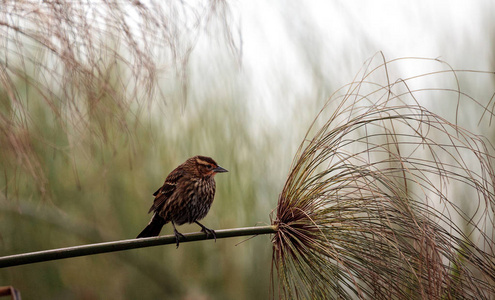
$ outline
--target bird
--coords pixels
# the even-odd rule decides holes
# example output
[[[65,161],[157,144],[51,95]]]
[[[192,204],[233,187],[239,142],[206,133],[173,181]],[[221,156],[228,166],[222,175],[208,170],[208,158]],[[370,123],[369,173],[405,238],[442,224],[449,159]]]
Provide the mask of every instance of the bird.
[[[213,236],[216,242],[216,236],[215,231],[204,226],[199,221],[207,215],[214,199],[216,186],[214,176],[219,173],[227,172],[229,171],[219,166],[212,158],[198,155],[188,159],[171,172],[166,178],[164,184],[152,195],[155,196],[152,206],[147,213],[153,212],[151,220],[141,233],[136,237],[139,238],[158,236],[163,226],[171,221],[174,230],[174,234],[176,239],[176,246],[179,247],[179,239],[186,240],[185,236],[177,230],[176,225],[182,225],[186,223],[195,223],[201,227],[201,231],[205,233],[207,237]]]

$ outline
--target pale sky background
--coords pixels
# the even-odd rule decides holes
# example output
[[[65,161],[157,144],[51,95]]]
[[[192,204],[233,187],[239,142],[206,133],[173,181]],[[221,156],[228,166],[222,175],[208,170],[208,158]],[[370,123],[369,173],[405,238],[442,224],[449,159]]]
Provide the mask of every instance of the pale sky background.
[[[447,62],[455,69],[467,69],[488,70],[493,69],[493,41],[491,37],[495,32],[495,21],[491,19],[495,12],[495,1],[488,0],[472,1],[455,0],[451,1],[444,0],[394,1],[388,0],[368,1],[249,1],[231,2],[231,10],[234,23],[238,25],[242,42],[242,73],[245,80],[251,84],[249,100],[257,107],[256,111],[265,111],[268,119],[278,122],[277,117],[286,115],[282,110],[293,111],[303,97],[328,97],[334,90],[351,81],[367,59],[382,51],[388,60],[401,57],[415,57],[438,58]],[[331,85],[325,95],[315,95],[315,88],[322,83],[315,83],[312,63],[317,66],[325,84]],[[419,63],[405,66],[400,76],[405,76],[410,72],[428,72],[430,66]],[[274,114],[274,110],[283,114]]]

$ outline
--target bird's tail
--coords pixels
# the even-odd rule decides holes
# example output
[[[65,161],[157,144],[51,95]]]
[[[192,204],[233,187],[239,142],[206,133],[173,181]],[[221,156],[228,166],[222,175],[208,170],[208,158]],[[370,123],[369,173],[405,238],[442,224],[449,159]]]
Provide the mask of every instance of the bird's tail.
[[[138,238],[142,238],[149,237],[158,236],[162,228],[167,222],[155,212],[151,220],[144,230],[136,237]]]

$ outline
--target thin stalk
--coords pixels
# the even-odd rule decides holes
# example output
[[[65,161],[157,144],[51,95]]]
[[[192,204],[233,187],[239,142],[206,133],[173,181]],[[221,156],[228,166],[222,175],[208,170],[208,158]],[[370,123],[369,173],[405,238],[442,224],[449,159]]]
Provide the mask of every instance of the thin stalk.
[[[137,239],[132,239],[109,242],[54,249],[13,255],[0,257],[0,268],[9,267],[40,262],[90,255],[134,249],[169,244],[175,244],[176,240],[174,235],[163,236]],[[215,230],[217,239],[251,235],[272,234],[277,232],[277,226],[259,226],[257,227],[250,227],[229,229],[219,230]],[[179,243],[183,243],[201,240],[212,239],[214,237],[207,237],[205,233],[201,232],[189,233],[184,234],[187,240],[183,240]]]

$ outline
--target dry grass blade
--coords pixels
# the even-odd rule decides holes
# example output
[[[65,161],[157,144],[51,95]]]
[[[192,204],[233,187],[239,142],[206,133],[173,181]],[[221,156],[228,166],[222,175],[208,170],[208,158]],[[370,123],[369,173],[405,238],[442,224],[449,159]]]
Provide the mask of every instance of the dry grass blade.
[[[443,93],[454,97],[453,109],[457,110],[465,105],[473,105],[480,108],[480,104],[459,90],[458,73],[475,74],[468,71],[443,70],[391,82],[390,68],[415,58],[380,63],[376,68],[369,67],[361,73],[362,77],[332,96],[313,124],[293,161],[293,166],[279,199],[273,223],[279,229],[273,238],[274,247],[273,262],[278,272],[280,297],[290,299],[366,298],[375,299],[487,299],[495,297],[495,246],[494,242],[495,180],[493,165],[493,149],[487,140],[457,125],[457,114],[453,123],[423,106],[419,95],[428,90],[437,97]],[[428,88],[421,85],[439,74],[450,75],[457,88]],[[419,88],[413,88],[416,79],[422,79]],[[483,111],[491,117],[493,112]],[[437,60],[436,65],[446,66]],[[487,72],[483,76],[493,76]]]

